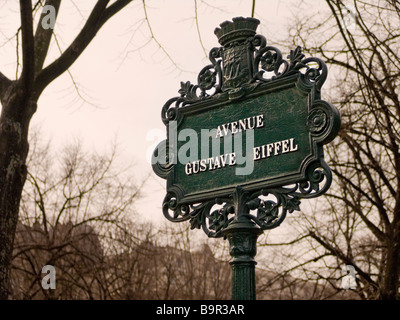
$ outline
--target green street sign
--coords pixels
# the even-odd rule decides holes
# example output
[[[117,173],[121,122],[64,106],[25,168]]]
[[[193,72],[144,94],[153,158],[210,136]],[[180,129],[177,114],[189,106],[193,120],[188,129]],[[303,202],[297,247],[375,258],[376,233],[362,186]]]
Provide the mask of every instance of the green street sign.
[[[215,32],[222,47],[215,48],[210,51],[210,64],[200,71],[197,85],[181,81],[180,96],[168,100],[162,109],[162,118],[167,128],[167,139],[156,148],[153,158],[153,169],[156,174],[167,180],[167,194],[164,204],[164,214],[172,221],[191,220],[192,227],[199,227],[200,221],[194,218],[193,205],[210,201],[215,204],[230,197],[238,185],[248,192],[258,192],[257,196],[272,194],[278,199],[271,207],[284,206],[298,210],[299,199],[319,196],[330,187],[331,173],[323,158],[323,145],[331,141],[337,134],[340,127],[340,115],[336,108],[326,101],[321,100],[320,90],[327,77],[326,63],[317,58],[306,58],[299,47],[291,51],[286,61],[277,48],[267,45],[266,38],[255,33],[259,20],[251,18],[234,18],[232,22],[224,22]],[[271,221],[280,223],[280,219],[270,219],[268,228],[274,226]],[[208,230],[208,234],[222,236],[218,232],[214,234]],[[258,224],[265,227],[265,221]]]
[[[211,49],[209,56],[211,63],[200,71],[196,84],[182,81],[178,96],[170,99],[163,106],[161,116],[167,130],[167,139],[161,142],[153,153],[152,165],[155,173],[167,181],[167,192],[163,202],[163,215],[172,222],[189,221],[191,228],[202,228],[208,237],[223,237],[229,239],[232,270],[232,299],[255,299],[255,269],[256,241],[262,231],[278,227],[289,213],[300,209],[301,199],[318,197],[327,191],[332,181],[332,174],[324,159],[323,145],[334,139],[340,129],[340,115],[336,108],[321,98],[321,89],[327,77],[327,68],[324,62],[317,58],[306,58],[298,46],[284,59],[279,49],[269,45],[263,36],[256,34],[256,29],[259,23],[257,19],[240,17],[223,23],[215,31],[221,46]]]
[[[317,99],[313,85],[306,84],[304,75],[298,73],[281,79],[260,85],[240,99],[210,99],[197,102],[179,109],[179,117],[168,140],[170,158],[175,160],[169,171],[159,174],[168,181],[167,191],[175,193],[179,202],[184,203],[203,201],[213,197],[229,196],[239,184],[248,191],[306,181],[308,169],[318,163],[322,154],[322,144],[332,140],[338,114],[333,106],[324,101]]]

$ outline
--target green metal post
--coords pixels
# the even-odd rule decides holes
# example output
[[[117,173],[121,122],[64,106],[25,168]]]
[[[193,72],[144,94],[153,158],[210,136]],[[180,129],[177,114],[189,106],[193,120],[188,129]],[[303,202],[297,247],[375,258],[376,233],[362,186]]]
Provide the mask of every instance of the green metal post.
[[[230,245],[230,254],[232,258],[230,262],[232,269],[232,300],[256,300],[256,295],[255,268],[256,262],[254,259],[257,252],[256,243],[258,237],[263,231],[245,216],[249,213],[249,209],[246,203],[248,194],[239,186],[236,190],[233,196],[235,211],[235,220],[223,231],[228,240]]]

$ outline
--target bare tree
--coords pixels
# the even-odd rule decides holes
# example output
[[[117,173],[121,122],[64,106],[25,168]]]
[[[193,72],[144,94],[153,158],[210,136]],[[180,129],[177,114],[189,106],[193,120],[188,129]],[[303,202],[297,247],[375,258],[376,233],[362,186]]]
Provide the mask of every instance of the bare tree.
[[[85,152],[78,142],[55,152],[49,145],[40,142],[40,133],[34,131],[35,135],[30,139],[31,151],[27,161],[29,169],[22,196],[12,261],[10,298],[15,299],[221,299],[228,299],[230,295],[231,273],[225,247],[220,248],[214,243],[193,239],[193,233],[182,226],[164,226],[156,227],[148,223],[141,223],[134,211],[133,205],[141,188],[131,182],[136,180],[118,164],[114,147],[108,156]],[[48,290],[42,286],[42,268],[46,265],[52,265],[56,271],[56,290]]]
[[[18,219],[19,205],[22,191],[27,175],[26,161],[29,149],[28,140],[28,131],[30,122],[37,108],[38,99],[48,85],[67,70],[79,57],[106,22],[129,4],[132,0],[98,0],[95,4],[80,32],[65,51],[51,63],[44,67],[45,62],[53,35],[53,28],[42,28],[42,22],[47,16],[47,12],[43,12],[34,33],[33,13],[40,9],[44,5],[49,5],[53,7],[57,16],[62,0],[39,0],[33,5],[31,0],[19,0],[21,42],[19,43],[22,55],[22,69],[17,79],[10,79],[0,72],[0,99],[2,107],[0,121],[0,260],[0,299],[6,299],[8,295],[9,283],[9,274],[14,237]]]
[[[287,242],[287,250],[281,249],[287,256],[290,267],[279,273],[278,278],[290,273],[300,280],[323,284],[338,293],[343,293],[341,282],[346,275],[342,268],[349,264],[356,272],[357,286],[352,290],[362,299],[399,299],[400,271],[400,99],[399,95],[400,65],[400,24],[399,5],[398,1],[381,0],[377,1],[356,1],[325,0],[328,15],[318,14],[312,17],[299,17],[292,31],[293,44],[302,45],[305,52],[322,57],[330,67],[331,77],[335,78],[329,91],[329,100],[339,108],[342,118],[342,127],[338,137],[327,148],[327,157],[335,177],[326,202],[313,210],[304,212],[293,221],[292,226],[297,229],[296,236]],[[320,298],[333,297],[329,289]]]
[[[79,143],[65,148],[58,153],[59,159],[52,155],[48,145],[43,147],[36,141],[31,140],[32,152],[28,158],[29,170],[21,201],[20,216],[16,235],[13,258],[11,297],[18,299],[41,299],[46,298],[69,299],[106,299],[110,297],[110,265],[109,256],[117,254],[138,240],[131,222],[134,215],[133,204],[138,195],[138,187],[134,185],[132,175],[121,169],[117,170],[115,149],[107,156],[84,152]],[[41,286],[42,268],[46,265],[53,265],[56,271],[57,290],[46,290]]]
[[[231,290],[231,269],[228,263],[227,253],[221,255],[221,249],[214,243],[200,239],[194,240],[193,231],[189,230],[182,225],[171,225],[168,221],[167,224],[160,227],[154,235],[151,242],[146,243],[142,248],[146,250],[140,250],[141,256],[137,270],[147,270],[150,280],[149,285],[150,291],[145,292],[141,297],[143,299],[154,299],[175,300],[179,299],[190,300],[221,299],[229,299]]]

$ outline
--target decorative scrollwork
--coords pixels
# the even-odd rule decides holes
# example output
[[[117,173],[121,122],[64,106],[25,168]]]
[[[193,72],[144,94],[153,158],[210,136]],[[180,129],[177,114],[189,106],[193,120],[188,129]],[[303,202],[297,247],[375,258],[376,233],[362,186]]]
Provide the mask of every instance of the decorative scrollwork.
[[[186,204],[179,204],[176,196],[172,192],[168,192],[165,197],[164,200],[162,208],[164,216],[169,220],[173,222],[181,222],[186,221],[190,219],[190,206]]]
[[[180,222],[189,220],[191,230],[192,229],[198,229],[202,228],[208,237],[216,238],[224,236],[222,232],[229,224],[233,219],[233,217],[228,217],[234,213],[233,207],[230,204],[230,199],[213,199],[199,204],[183,205],[179,205],[177,202],[177,198],[172,193],[168,193],[165,198],[163,204],[163,211],[164,215],[169,221],[176,222]],[[223,207],[213,210],[215,205],[219,205]]]
[[[233,220],[232,216],[234,212],[233,208],[230,204],[230,200],[225,200],[223,207],[212,211],[213,212],[206,212],[202,217],[202,227],[207,236],[214,238],[223,237],[223,231],[229,224]],[[221,202],[223,200],[216,199],[217,202]]]
[[[308,84],[315,85],[316,90],[320,90],[325,81],[327,77],[328,70],[326,65],[323,61],[319,59],[314,57],[310,57],[302,60],[296,64],[293,70],[300,71],[305,69],[304,75],[304,79]]]
[[[222,63],[221,54],[222,48],[214,48],[210,51],[209,58],[212,63],[203,68],[200,72],[197,79],[198,84],[194,85],[189,81],[185,82],[181,82],[181,87],[178,91],[181,97],[175,97],[168,100],[164,105],[162,109],[162,121],[166,124],[170,121],[177,119],[178,111],[179,108],[189,104],[195,103],[213,97],[221,92],[222,84],[222,74],[221,61]]]
[[[325,111],[320,109],[316,109],[311,111],[308,117],[307,122],[308,127],[311,133],[316,134],[322,132],[325,128],[328,122],[328,117]]]
[[[282,54],[280,50],[272,46],[267,46],[267,41],[262,35],[258,35],[252,43],[255,45],[260,45],[258,50],[255,46],[254,73],[254,81],[268,82],[280,77],[287,73],[288,69],[288,62],[282,58]],[[263,76],[265,72],[273,72],[273,76],[268,78]]]
[[[307,171],[307,180],[296,184],[290,187],[281,187],[268,189],[264,189],[251,195],[247,204],[250,210],[257,210],[256,216],[249,214],[245,216],[254,222],[264,230],[272,229],[278,227],[284,220],[288,212],[300,211],[300,199],[309,198],[313,198],[321,195],[329,189],[332,179],[331,172],[327,164],[322,161],[311,165]],[[259,197],[273,196],[276,200],[268,200],[260,199]]]
[[[167,140],[162,140],[158,145],[154,151],[152,157],[152,166],[153,170],[158,176],[163,178],[166,179],[168,175],[168,174],[172,169],[174,161],[174,154],[170,151],[168,147]]]
[[[289,61],[283,59],[281,51],[273,46],[267,46],[267,41],[263,36],[257,35],[256,41],[251,42],[259,49],[255,49],[254,70],[254,80],[256,81],[267,82],[302,71],[306,84],[315,84],[316,88],[320,90],[327,77],[327,68],[324,62],[317,58],[303,58],[305,57],[300,46],[295,49],[290,51],[290,53],[287,57]],[[264,76],[266,72],[273,73],[273,75],[269,77]]]
[[[332,179],[331,171],[325,162],[321,161],[310,165],[307,171],[307,180],[288,186],[264,189],[252,193],[242,192],[241,199],[235,199],[235,193],[229,198],[209,200],[199,204],[186,205],[178,205],[176,198],[172,194],[168,193],[164,201],[163,208],[164,214],[168,220],[175,222],[189,221],[192,229],[198,229],[202,228],[208,237],[216,238],[225,236],[224,231],[234,220],[241,219],[247,219],[253,222],[263,230],[268,230],[278,227],[284,220],[289,212],[300,211],[301,199],[307,199],[317,197],[326,192],[330,186]],[[239,202],[242,206],[243,212],[235,212],[235,203]],[[219,205],[221,208],[214,209],[215,205]],[[255,215],[250,211],[256,211]]]
[[[277,48],[267,45],[267,40],[261,35],[255,34],[255,28],[259,22],[241,18],[235,18],[233,23],[223,23],[221,29],[215,29],[222,47],[217,47],[210,50],[209,57],[211,64],[206,66],[199,72],[196,85],[189,82],[181,82],[181,87],[177,92],[181,95],[168,100],[162,109],[162,119],[165,124],[178,118],[179,108],[191,104],[212,98],[238,100],[253,90],[260,84],[268,82],[297,73],[301,73],[305,84],[312,85],[319,91],[327,78],[327,67],[323,61],[315,57],[306,58],[299,46],[295,49],[290,51],[287,60],[283,59],[281,51]],[[246,24],[252,25],[244,31],[239,28]]]
[[[222,70],[221,65],[222,59],[222,48],[212,48],[209,54],[209,60],[213,63],[205,67],[201,70],[198,76],[198,83],[202,93],[202,97],[207,98],[205,97],[211,96],[217,93],[221,92],[223,78],[222,80]],[[207,91],[213,89],[214,89],[214,93],[207,93]]]

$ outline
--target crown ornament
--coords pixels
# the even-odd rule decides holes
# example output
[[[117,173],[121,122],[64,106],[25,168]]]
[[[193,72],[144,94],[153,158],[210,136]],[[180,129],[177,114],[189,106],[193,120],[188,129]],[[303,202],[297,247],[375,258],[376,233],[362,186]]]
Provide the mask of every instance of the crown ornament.
[[[233,21],[225,21],[220,24],[220,28],[215,28],[214,32],[217,37],[220,44],[225,47],[230,45],[233,42],[242,42],[251,37],[255,37],[257,27],[260,23],[259,19],[253,18],[236,17],[231,20]]]

